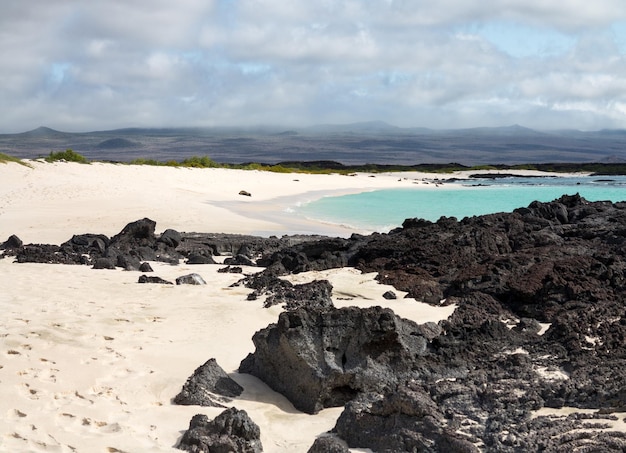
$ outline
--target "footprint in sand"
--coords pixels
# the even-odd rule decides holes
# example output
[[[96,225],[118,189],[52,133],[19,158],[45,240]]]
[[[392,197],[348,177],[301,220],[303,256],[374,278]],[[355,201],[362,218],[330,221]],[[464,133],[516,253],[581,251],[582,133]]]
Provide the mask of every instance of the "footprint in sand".
[[[28,383],[24,383],[19,386],[19,390],[21,394],[32,400],[39,400],[39,391],[33,388]]]
[[[17,372],[18,376],[36,379],[45,382],[57,383],[56,374],[60,370],[55,368],[46,369],[32,368],[31,368]]]
[[[7,419],[10,420],[19,420],[24,418],[27,417],[27,414],[17,409],[12,409],[8,411],[7,415]]]

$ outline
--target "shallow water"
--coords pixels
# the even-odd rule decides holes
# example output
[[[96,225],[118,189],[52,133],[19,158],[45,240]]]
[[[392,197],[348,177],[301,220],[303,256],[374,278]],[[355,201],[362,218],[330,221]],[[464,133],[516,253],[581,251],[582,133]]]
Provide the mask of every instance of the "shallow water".
[[[626,200],[626,176],[606,177],[503,178],[495,180],[475,179],[442,184],[435,188],[426,188],[418,186],[410,189],[390,189],[333,197],[326,197],[299,206],[295,212],[314,220],[344,225],[360,230],[369,231],[387,231],[401,225],[406,218],[423,218],[434,222],[442,216],[461,218],[472,216],[500,212],[509,212],[516,208],[528,206],[532,201],[551,201],[565,194],[572,195],[577,193],[590,201],[600,201],[607,200],[615,202]]]

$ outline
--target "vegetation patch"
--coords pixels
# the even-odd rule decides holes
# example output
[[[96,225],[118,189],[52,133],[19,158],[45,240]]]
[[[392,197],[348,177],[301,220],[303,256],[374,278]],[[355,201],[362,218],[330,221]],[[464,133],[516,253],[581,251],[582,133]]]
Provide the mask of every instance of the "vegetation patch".
[[[8,162],[13,162],[29,167],[31,167],[31,165],[24,161],[18,158],[4,153],[0,153],[0,163],[5,164]]]
[[[70,149],[65,150],[67,151],[50,152],[49,156],[45,157],[45,161],[50,162],[63,161],[70,162],[74,162],[86,164],[90,161],[82,155]]]

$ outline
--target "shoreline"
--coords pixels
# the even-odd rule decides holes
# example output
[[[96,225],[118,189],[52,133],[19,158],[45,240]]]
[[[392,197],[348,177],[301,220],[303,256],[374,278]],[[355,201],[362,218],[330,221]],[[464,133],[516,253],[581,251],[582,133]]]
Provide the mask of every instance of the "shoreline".
[[[317,437],[332,429],[342,408],[329,408],[313,416],[297,411],[292,404],[252,375],[237,373],[239,364],[253,349],[252,334],[276,321],[282,307],[263,308],[263,299],[247,301],[248,288],[230,286],[243,275],[217,272],[224,265],[173,265],[151,262],[155,275],[170,281],[189,272],[199,272],[208,285],[138,285],[139,272],[117,270],[96,270],[80,265],[14,264],[9,256],[0,260],[0,307],[5,314],[2,323],[0,382],[0,411],[7,415],[0,423],[0,447],[15,451],[136,451],[177,452],[174,447],[194,414],[202,413],[212,418],[223,412],[221,408],[173,405],[171,401],[194,370],[212,357],[246,391],[229,405],[245,410],[260,427],[264,452],[306,451]],[[33,170],[14,164],[0,165],[0,242],[14,233],[26,243],[46,243],[50,237],[61,243],[80,233],[117,234],[128,223],[145,216],[154,219],[160,232],[169,227],[186,232],[247,232],[266,227],[288,232],[293,226],[282,213],[285,206],[301,197],[360,192],[405,184],[429,190],[436,186],[405,181],[397,174],[344,176],[261,173],[219,169],[188,169],[120,166],[112,164],[36,164]],[[405,297],[406,293],[376,282],[374,273],[366,274],[349,267],[300,274],[284,277],[296,284],[326,278],[334,285],[332,297],[334,306],[389,307],[399,316],[421,323],[448,319],[457,307],[451,305],[434,307]],[[383,295],[388,290],[396,292],[399,298],[388,301]],[[262,268],[243,267],[243,273],[254,273]],[[243,189],[251,191],[251,198],[238,195]]]
[[[292,215],[286,212],[296,204],[326,196],[335,196],[391,188],[435,189],[435,185],[424,183],[443,175],[417,172],[361,173],[352,176],[337,174],[281,173],[213,168],[160,167],[106,163],[81,164],[68,162],[49,163],[29,160],[30,168],[11,161],[0,165],[0,240],[16,233],[25,243],[42,243],[59,244],[70,239],[71,235],[92,232],[114,235],[128,222],[146,217],[157,221],[157,229],[170,228],[185,232],[205,232],[266,235],[317,234],[343,236],[362,231]],[[505,172],[529,175],[567,176],[568,175],[519,170]],[[466,178],[481,171],[446,173],[447,178]],[[239,195],[241,190],[251,193],[250,197]]]

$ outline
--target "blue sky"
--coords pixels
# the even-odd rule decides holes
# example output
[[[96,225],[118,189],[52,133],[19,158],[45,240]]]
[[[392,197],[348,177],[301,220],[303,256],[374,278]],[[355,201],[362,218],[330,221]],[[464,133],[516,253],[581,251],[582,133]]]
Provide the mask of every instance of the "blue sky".
[[[288,126],[380,120],[404,127],[452,128],[519,124],[540,129],[571,128],[583,129],[626,128],[626,10],[622,0],[563,0],[554,3],[543,0],[438,0],[347,0],[343,1],[215,0],[145,1],[136,0],[32,0],[4,5],[0,21],[0,103],[3,112],[0,132],[18,132],[44,125],[62,130],[79,131],[125,127],[275,125]]]

